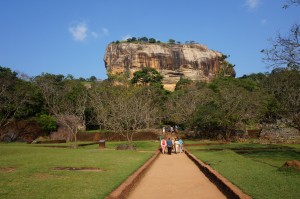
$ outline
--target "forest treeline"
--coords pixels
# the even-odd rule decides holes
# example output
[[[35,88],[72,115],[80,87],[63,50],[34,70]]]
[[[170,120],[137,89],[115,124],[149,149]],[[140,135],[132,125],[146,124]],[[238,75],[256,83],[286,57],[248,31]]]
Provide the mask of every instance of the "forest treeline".
[[[144,68],[140,71],[136,72],[131,80],[124,76],[111,76],[107,80],[87,82],[67,76],[44,73],[36,77],[23,79],[17,72],[5,67],[0,67],[0,129],[16,120],[33,120],[38,122],[45,132],[55,131],[58,124],[66,127],[75,139],[79,128],[84,126],[88,129],[95,129],[110,130],[124,135],[129,142],[133,140],[134,133],[141,129],[152,128],[160,128],[164,125],[177,125],[186,131],[205,132],[207,136],[212,138],[221,135],[226,139],[238,132],[242,133],[251,128],[260,128],[265,124],[282,124],[300,129],[300,71],[292,68],[278,68],[269,73],[262,73],[247,75],[239,78],[225,77],[220,76],[210,83],[202,82],[197,82],[182,78],[177,84],[174,92],[165,91],[161,83],[162,77],[154,68]]]

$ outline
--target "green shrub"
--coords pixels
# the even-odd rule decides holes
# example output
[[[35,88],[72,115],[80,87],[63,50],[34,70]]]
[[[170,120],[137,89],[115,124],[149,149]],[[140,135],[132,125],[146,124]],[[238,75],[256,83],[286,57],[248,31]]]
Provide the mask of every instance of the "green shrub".
[[[49,115],[42,114],[42,116],[41,114],[39,118],[37,118],[37,120],[38,124],[42,127],[44,131],[48,134],[51,132],[56,130],[57,128],[57,124],[55,118]]]

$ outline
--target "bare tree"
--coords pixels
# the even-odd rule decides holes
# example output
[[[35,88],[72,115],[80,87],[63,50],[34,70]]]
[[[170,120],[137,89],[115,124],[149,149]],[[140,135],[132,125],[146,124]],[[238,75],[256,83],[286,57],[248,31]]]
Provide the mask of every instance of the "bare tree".
[[[51,114],[56,118],[58,123],[68,129],[71,136],[70,137],[72,140],[74,137],[75,146],[77,146],[77,132],[80,127],[85,125],[85,121],[84,114],[86,108],[87,96],[87,90],[79,81],[75,80],[65,80],[63,76],[59,75],[44,74],[43,76],[38,76],[35,80],[36,84],[40,89],[43,97],[45,101],[46,106]]]
[[[285,4],[284,3],[283,8],[287,9],[289,7],[293,5],[298,6],[296,5],[300,5],[300,0],[287,0]]]
[[[203,89],[200,91],[192,85],[192,86],[187,87],[184,91],[173,93],[173,96],[169,98],[168,102],[166,103],[167,113],[167,117],[172,121],[178,124],[185,124],[192,120],[193,115],[199,105],[202,105],[206,103],[211,100],[212,96],[212,91],[208,89]]]
[[[281,67],[286,67],[290,69],[294,69],[299,70],[300,64],[300,43],[299,45],[300,37],[300,25],[298,24],[294,24],[290,30],[290,34],[286,37],[281,35],[282,34],[278,34],[275,40],[271,40],[272,47],[269,49],[265,49],[261,51],[266,55],[263,59],[269,66],[270,67],[276,68]]]
[[[114,86],[109,89],[105,88],[100,88],[90,91],[91,105],[95,113],[95,119],[99,125],[103,125],[106,129],[111,130],[123,136],[127,139],[129,146],[132,147],[132,143],[134,135],[140,130],[146,128],[149,124],[153,124],[157,119],[158,107],[157,109],[152,96],[151,90],[146,89],[138,87],[131,87],[127,88],[122,86]]]

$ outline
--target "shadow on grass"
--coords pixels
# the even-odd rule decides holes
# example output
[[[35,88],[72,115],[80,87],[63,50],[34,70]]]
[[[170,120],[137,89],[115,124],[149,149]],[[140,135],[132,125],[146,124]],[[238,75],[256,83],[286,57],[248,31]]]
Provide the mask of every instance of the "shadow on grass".
[[[276,150],[246,150],[248,151],[242,150],[232,150],[241,155],[242,155],[253,158],[268,159],[283,159],[300,160],[300,152],[291,149],[289,150],[285,150],[280,149]]]
[[[266,149],[267,150],[246,150],[248,151],[242,150],[232,150],[234,151],[238,154],[248,158],[250,158],[255,161],[263,163],[276,168],[281,168],[284,163],[289,160],[296,160],[300,161],[300,152],[293,149],[281,149],[273,150],[275,149],[270,150]]]

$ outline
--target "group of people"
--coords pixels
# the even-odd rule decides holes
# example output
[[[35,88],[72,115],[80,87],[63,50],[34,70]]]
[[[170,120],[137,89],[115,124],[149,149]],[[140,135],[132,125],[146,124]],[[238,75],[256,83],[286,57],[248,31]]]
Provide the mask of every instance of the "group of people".
[[[169,126],[167,130],[169,133],[174,134],[172,133],[177,133],[178,132],[178,128],[179,128],[176,124],[173,128],[173,126]],[[165,135],[166,131],[166,127],[162,127],[162,134]]]
[[[164,138],[161,139],[161,146],[162,152],[164,155],[167,151],[169,155],[171,155],[173,150],[176,154],[178,153],[182,153],[183,151],[183,140],[178,138],[179,137],[172,137],[172,139],[169,137],[167,140]]]

